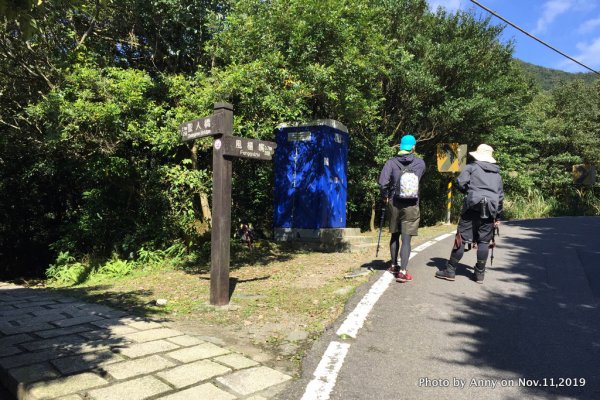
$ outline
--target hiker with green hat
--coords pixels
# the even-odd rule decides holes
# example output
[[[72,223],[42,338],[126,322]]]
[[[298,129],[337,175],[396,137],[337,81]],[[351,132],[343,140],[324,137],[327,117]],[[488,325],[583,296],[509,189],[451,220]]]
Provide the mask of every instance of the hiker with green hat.
[[[391,263],[390,270],[396,278],[396,282],[409,282],[414,280],[407,270],[411,247],[411,239],[418,234],[418,229],[420,220],[419,197],[419,183],[425,171],[425,164],[423,160],[415,155],[416,138],[409,134],[402,137],[400,143],[400,150],[398,155],[388,160],[383,167],[378,181],[383,199],[390,209],[390,228],[391,238],[390,243]],[[400,264],[398,264],[398,255],[400,255]],[[402,242],[400,247],[400,237]]]
[[[457,179],[457,187],[465,196],[454,244],[450,257],[444,269],[436,272],[435,277],[451,281],[455,280],[456,267],[466,251],[473,247],[477,247],[477,260],[474,269],[473,280],[478,283],[483,283],[487,260],[490,248],[493,244],[494,230],[497,226],[499,216],[502,211],[504,195],[502,179],[500,175],[500,170],[493,155],[493,148],[486,144],[480,144],[476,151],[469,153],[475,160],[466,166]]]

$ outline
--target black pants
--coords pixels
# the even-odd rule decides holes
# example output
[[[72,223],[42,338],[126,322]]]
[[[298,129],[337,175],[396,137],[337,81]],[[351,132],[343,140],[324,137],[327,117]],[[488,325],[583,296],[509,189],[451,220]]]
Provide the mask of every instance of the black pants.
[[[406,270],[408,263],[411,250],[411,241],[412,237],[410,234],[397,232],[392,234],[390,242],[390,249],[392,265],[398,265],[399,239],[401,234],[402,238],[402,244],[400,250],[400,269]]]
[[[460,241],[456,241],[450,256],[452,262],[458,262],[463,257],[465,250],[465,246],[469,246],[475,244],[477,245],[477,261],[480,266],[485,266],[489,253],[489,245],[493,237],[494,222],[493,218],[481,219],[479,210],[468,210],[462,214],[458,226],[458,233],[461,239]],[[457,247],[457,242],[461,242]]]

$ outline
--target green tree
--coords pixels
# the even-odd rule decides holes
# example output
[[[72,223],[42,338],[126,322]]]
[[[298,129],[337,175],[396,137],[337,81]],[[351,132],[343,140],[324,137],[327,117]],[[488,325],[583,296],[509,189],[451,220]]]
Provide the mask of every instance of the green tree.
[[[501,131],[496,137],[500,152],[499,157],[509,173],[506,180],[510,192],[514,198],[525,197],[531,199],[532,193],[539,197],[544,197],[549,208],[548,213],[552,215],[579,214],[583,212],[598,212],[598,200],[593,190],[587,191],[574,186],[571,173],[573,165],[583,163],[598,165],[598,153],[600,149],[599,98],[598,84],[592,85],[576,80],[561,84],[551,91],[537,94],[531,103],[524,108],[522,123],[517,127]],[[583,200],[583,192],[589,192]]]
[[[225,2],[188,1],[118,2],[111,0],[49,0],[14,9],[0,21],[0,174],[1,256],[18,265],[40,265],[52,255],[47,246],[55,242],[55,248],[75,249],[74,254],[102,254],[114,249],[133,249],[148,240],[159,243],[167,237],[189,240],[193,235],[190,225],[198,225],[193,211],[198,209],[198,202],[189,197],[181,204],[190,189],[206,194],[210,183],[204,169],[190,168],[196,159],[188,163],[196,148],[181,146],[175,127],[192,112],[175,102],[182,81],[161,72],[182,72],[192,74],[198,69],[210,69],[211,58],[205,50],[206,39],[214,33],[219,13],[226,10]],[[32,263],[22,257],[33,257]]]
[[[460,142],[473,147],[485,140],[498,148],[498,156],[514,175],[507,177],[507,187],[520,194],[537,185],[553,195],[562,187],[544,176],[544,163],[529,164],[541,156],[560,166],[563,180],[567,163],[591,160],[597,147],[597,103],[597,90],[563,88],[547,96],[537,95],[534,87],[512,60],[512,46],[498,40],[502,28],[467,13],[430,12],[424,0],[270,0],[211,1],[207,0],[164,0],[121,2],[110,0],[46,0],[27,9],[28,32],[15,15],[3,20],[0,40],[0,247],[16,254],[38,254],[49,257],[48,247],[82,257],[109,257],[113,251],[125,256],[141,248],[160,247],[179,239],[191,249],[206,226],[210,180],[212,139],[208,138],[183,145],[176,131],[180,123],[212,113],[212,103],[226,100],[235,106],[234,134],[270,140],[278,123],[330,118],[343,122],[350,131],[348,225],[373,228],[378,201],[377,178],[384,161],[396,153],[399,138],[410,131],[419,139],[418,149],[430,167],[423,186],[423,223],[434,223],[444,218],[446,178],[435,171],[435,147],[440,142]],[[272,165],[236,159],[234,169],[234,222],[245,220],[269,230],[272,211]],[[565,145],[569,153],[556,153],[556,148]]]
[[[491,25],[489,20],[478,20],[468,13],[446,14],[442,12],[430,14],[424,1],[408,0],[370,2],[333,0],[324,2],[276,1],[266,2],[247,0],[236,3],[226,20],[224,31],[213,39],[218,43],[218,82],[227,82],[227,87],[221,84],[222,95],[241,107],[239,119],[241,125],[247,120],[268,122],[267,127],[260,132],[248,130],[249,136],[269,134],[276,122],[331,118],[338,119],[348,126],[350,134],[349,222],[356,226],[371,227],[378,197],[375,183],[381,164],[392,155],[401,136],[409,131],[420,139],[420,151],[428,155],[429,164],[433,167],[436,144],[443,141],[459,141],[473,146],[500,127],[518,124],[519,109],[529,100],[530,92],[519,71],[512,63],[512,48],[499,42],[500,27]],[[431,168],[426,197],[436,197],[445,183]],[[247,69],[258,69],[266,71],[257,83]],[[443,196],[438,196],[440,200],[427,206],[431,210],[442,209]],[[430,224],[442,215],[433,211],[426,219]],[[284,109],[275,103],[284,99],[290,99]],[[255,89],[268,82],[270,90]]]

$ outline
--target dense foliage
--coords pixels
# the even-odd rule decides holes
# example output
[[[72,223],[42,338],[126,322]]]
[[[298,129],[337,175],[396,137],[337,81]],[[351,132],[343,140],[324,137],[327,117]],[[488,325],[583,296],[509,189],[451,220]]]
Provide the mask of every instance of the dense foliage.
[[[430,13],[424,0],[235,0],[161,0],[118,2],[114,0],[49,0],[29,3],[4,16],[0,40],[0,274],[42,273],[51,263],[50,275],[61,276],[65,266],[107,265],[126,269],[135,264],[117,260],[137,259],[150,250],[174,248],[197,252],[206,243],[210,216],[206,211],[211,189],[211,138],[183,145],[176,129],[181,122],[210,114],[213,102],[226,101],[235,106],[234,134],[270,140],[278,123],[330,118],[344,122],[350,133],[348,225],[370,229],[379,202],[376,180],[383,162],[397,151],[398,139],[408,131],[418,137],[418,150],[429,166],[422,190],[423,223],[432,224],[444,219],[446,176],[436,171],[436,144],[457,141],[473,147],[485,140],[497,148],[510,198],[509,211],[513,216],[532,215],[531,204],[541,204],[537,215],[600,212],[594,190],[573,187],[570,174],[572,164],[598,162],[600,85],[574,81],[544,93],[512,58],[512,47],[499,41],[501,28],[467,13]],[[234,224],[249,220],[269,236],[272,217],[272,166],[267,163],[234,160]]]
[[[524,71],[536,81],[543,90],[548,91],[552,90],[561,85],[567,83],[577,80],[580,80],[588,84],[593,85],[600,77],[597,73],[590,72],[570,73],[535,65],[518,60],[517,60]]]

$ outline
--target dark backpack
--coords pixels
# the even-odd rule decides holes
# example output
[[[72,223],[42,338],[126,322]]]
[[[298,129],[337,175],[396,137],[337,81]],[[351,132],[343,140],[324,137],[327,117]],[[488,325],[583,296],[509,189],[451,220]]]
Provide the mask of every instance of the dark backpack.
[[[409,167],[411,166],[406,166],[397,160],[394,160],[400,169],[400,173],[394,186],[394,194],[395,198],[400,199],[418,199],[419,195],[419,178],[415,172]]]

